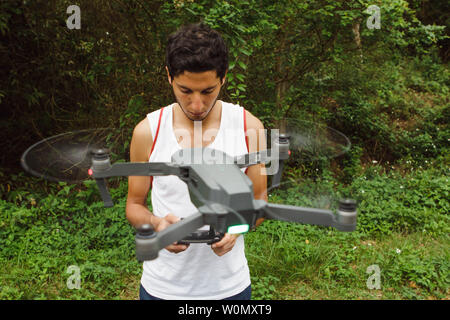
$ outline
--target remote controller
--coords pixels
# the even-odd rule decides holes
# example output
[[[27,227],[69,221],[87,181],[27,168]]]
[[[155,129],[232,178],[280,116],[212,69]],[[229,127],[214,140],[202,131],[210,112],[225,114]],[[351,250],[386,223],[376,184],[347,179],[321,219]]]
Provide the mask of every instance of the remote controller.
[[[181,240],[176,243],[178,244],[182,244],[187,245],[193,243],[205,243],[209,245],[210,245],[219,241],[223,238],[224,234],[223,233],[215,232],[215,231],[212,226],[211,226],[209,231],[203,230],[198,230],[192,233],[188,236]]]

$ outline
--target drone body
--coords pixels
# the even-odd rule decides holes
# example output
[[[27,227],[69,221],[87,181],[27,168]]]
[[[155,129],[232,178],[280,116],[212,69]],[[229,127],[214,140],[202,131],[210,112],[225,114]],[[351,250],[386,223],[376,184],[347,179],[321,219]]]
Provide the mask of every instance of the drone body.
[[[97,181],[100,192],[106,205],[112,205],[111,199],[105,185],[104,178],[113,176],[146,175],[176,175],[187,184],[192,203],[198,208],[198,212],[172,225],[160,232],[156,233],[147,225],[139,227],[136,237],[136,251],[139,261],[156,259],[159,251],[170,244],[181,240],[196,230],[206,225],[211,225],[218,233],[243,233],[254,227],[257,220],[261,218],[334,227],[342,231],[353,231],[356,226],[356,202],[349,200],[341,201],[339,209],[336,216],[329,210],[267,203],[266,201],[254,199],[251,180],[242,172],[234,160],[220,151],[207,148],[200,149],[184,149],[173,155],[171,163],[121,163],[111,166],[105,157],[105,153],[101,150],[97,150],[93,158],[92,175]],[[256,158],[262,161],[270,158],[260,155]],[[198,154],[202,156],[196,158]],[[247,163],[251,165],[256,163]]]

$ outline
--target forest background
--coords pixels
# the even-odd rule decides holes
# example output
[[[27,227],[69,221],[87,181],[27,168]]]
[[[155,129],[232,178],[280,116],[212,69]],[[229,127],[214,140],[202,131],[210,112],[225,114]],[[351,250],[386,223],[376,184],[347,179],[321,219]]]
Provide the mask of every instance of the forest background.
[[[115,0],[45,1],[10,0],[0,2],[0,125],[2,138],[0,142],[0,299],[137,299],[141,266],[134,257],[134,233],[124,217],[127,183],[123,180],[114,182],[111,190],[117,205],[112,209],[104,209],[92,180],[81,184],[53,183],[25,174],[19,163],[20,156],[29,146],[46,137],[74,130],[111,127],[124,159],[129,160],[129,144],[134,126],[150,112],[174,101],[166,78],[164,60],[167,37],[181,25],[203,21],[221,33],[229,46],[230,66],[221,99],[244,106],[270,128],[276,120],[285,117],[305,119],[331,127],[345,134],[353,144],[348,153],[325,162],[303,163],[290,161],[285,177],[293,182],[287,191],[272,198],[283,203],[301,204],[308,200],[301,196],[325,190],[331,195],[352,194],[359,202],[358,229],[352,233],[342,233],[326,228],[267,221],[256,231],[246,235],[246,247],[252,278],[254,299],[449,299],[449,127],[449,1],[404,0],[344,1],[327,0],[237,1],[180,0],[171,1]],[[77,4],[81,15],[81,28],[71,28],[67,7]],[[71,285],[74,275],[78,276],[78,286]]]

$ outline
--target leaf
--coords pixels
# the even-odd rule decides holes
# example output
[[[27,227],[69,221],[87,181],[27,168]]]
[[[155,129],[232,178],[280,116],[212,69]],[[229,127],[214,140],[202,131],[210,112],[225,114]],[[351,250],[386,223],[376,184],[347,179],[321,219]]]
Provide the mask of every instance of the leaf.
[[[244,48],[243,47],[240,51],[244,54],[248,56],[252,55],[250,54],[252,53],[248,50]]]
[[[238,63],[241,68],[245,70],[247,69],[247,66],[243,61],[239,60]]]
[[[243,74],[239,73],[235,75],[237,76],[236,77],[239,81],[243,82],[245,80],[245,76]]]

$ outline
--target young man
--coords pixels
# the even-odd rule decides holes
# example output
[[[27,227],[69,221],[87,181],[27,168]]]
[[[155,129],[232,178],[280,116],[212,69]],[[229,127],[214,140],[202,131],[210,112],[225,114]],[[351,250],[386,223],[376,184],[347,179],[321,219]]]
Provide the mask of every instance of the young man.
[[[218,100],[219,93],[224,84],[228,65],[228,51],[222,37],[216,32],[203,24],[185,26],[169,37],[166,56],[168,80],[173,89],[176,102],[149,114],[135,127],[130,147],[130,162],[170,162],[172,154],[183,148],[202,147],[209,147],[220,150],[231,156],[236,156],[265,149],[265,141],[256,134],[249,134],[253,139],[246,138],[245,132],[257,132],[264,129],[262,123],[250,113],[240,106]],[[140,299],[250,299],[251,289],[249,271],[244,251],[244,236],[226,234],[220,241],[212,245],[200,244],[181,245],[173,244],[160,251],[157,259],[144,262],[140,293]],[[126,210],[127,219],[134,227],[150,223],[157,232],[198,211],[190,200],[186,184],[175,176],[142,177],[138,176],[130,176]],[[253,183],[254,198],[267,200],[266,193],[267,183],[263,165],[256,165],[248,168],[246,173]],[[152,214],[147,207],[147,196],[151,187]]]

